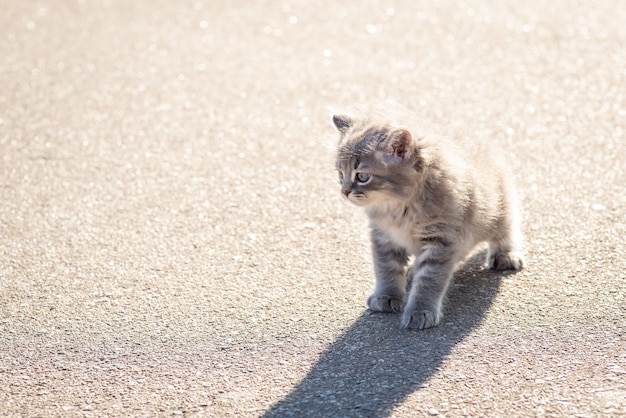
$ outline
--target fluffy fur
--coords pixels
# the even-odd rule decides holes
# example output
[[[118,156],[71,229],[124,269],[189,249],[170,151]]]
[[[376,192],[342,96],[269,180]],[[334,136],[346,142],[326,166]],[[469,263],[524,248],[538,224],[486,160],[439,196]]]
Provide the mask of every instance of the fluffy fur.
[[[489,149],[474,139],[454,138],[429,134],[421,136],[415,127],[392,119],[387,115],[371,115],[364,117],[333,115],[333,122],[340,135],[336,163],[342,195],[352,203],[365,209],[370,221],[372,247],[376,281],[375,291],[366,302],[374,312],[402,312],[402,325],[408,328],[425,329],[436,325],[442,320],[442,301],[456,267],[478,243],[486,241],[488,245],[487,267],[498,270],[520,270],[524,264],[519,250],[521,244],[513,186],[506,170],[492,157]],[[411,255],[415,259],[407,270]]]

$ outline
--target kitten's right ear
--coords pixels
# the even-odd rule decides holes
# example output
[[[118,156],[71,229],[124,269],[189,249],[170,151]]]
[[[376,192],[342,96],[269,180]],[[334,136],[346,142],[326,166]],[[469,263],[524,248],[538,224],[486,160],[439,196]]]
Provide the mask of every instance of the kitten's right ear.
[[[409,131],[405,129],[400,129],[391,133],[385,143],[384,148],[385,146],[383,161],[385,164],[394,165],[401,164],[408,160],[411,156],[413,147],[413,140]]]
[[[351,127],[353,123],[352,119],[348,116],[344,115],[333,115],[333,122],[335,126],[341,134],[345,134],[346,131]]]

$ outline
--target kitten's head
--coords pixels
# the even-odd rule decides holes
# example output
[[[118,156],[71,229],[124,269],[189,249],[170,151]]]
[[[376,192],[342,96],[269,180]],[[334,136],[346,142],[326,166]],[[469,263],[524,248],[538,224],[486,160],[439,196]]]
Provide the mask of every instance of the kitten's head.
[[[343,115],[333,115],[333,122],[340,134],[336,163],[342,195],[357,206],[379,206],[409,199],[414,191],[421,164],[419,149],[409,131],[403,128],[395,127],[389,123],[374,123],[367,119],[359,120]]]

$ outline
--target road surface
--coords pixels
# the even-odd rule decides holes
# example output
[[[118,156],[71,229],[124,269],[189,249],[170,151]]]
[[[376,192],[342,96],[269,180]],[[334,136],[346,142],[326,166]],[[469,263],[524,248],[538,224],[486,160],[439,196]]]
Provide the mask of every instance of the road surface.
[[[242,1],[0,0],[0,416],[207,416],[211,417],[622,416],[626,413],[626,133],[626,5],[619,1],[443,1]],[[402,331],[398,315],[367,314],[364,303],[374,286],[365,215],[341,199],[334,173],[332,111],[380,99],[400,101],[429,122],[487,140],[506,156],[522,196],[528,267],[515,275],[488,273],[481,266],[481,250],[459,271],[447,297],[443,324],[425,332]]]

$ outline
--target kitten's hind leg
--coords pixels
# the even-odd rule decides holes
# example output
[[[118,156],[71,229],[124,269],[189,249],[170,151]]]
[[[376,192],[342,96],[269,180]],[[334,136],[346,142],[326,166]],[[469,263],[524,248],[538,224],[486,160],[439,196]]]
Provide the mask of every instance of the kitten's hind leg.
[[[489,247],[487,259],[487,268],[490,270],[495,270],[504,271],[509,270],[520,271],[524,266],[524,262],[522,256],[517,252],[504,249],[495,245],[490,244]]]
[[[520,228],[520,217],[516,200],[511,183],[507,187],[508,192],[505,196],[505,211],[497,226],[493,232],[493,236],[488,241],[487,268],[491,270],[511,270],[520,271],[524,266],[524,261],[521,253],[522,241],[522,236]]]
[[[402,325],[407,328],[416,329],[425,329],[438,325],[442,318],[442,301],[454,270],[456,259],[452,254],[442,249],[427,249],[415,261],[413,266],[409,269],[411,286],[402,318]]]
[[[373,257],[376,276],[376,284],[374,293],[368,298],[367,303],[368,307],[374,312],[401,312],[404,305],[406,278],[404,270],[408,260],[408,255],[405,250],[395,247],[387,241],[380,231],[373,229],[372,234]]]
[[[491,270],[511,270],[520,271],[524,266],[524,261],[521,252],[519,251],[520,243],[519,233],[513,232],[511,227],[504,229],[504,234],[495,237],[489,241],[487,257],[487,268]]]

